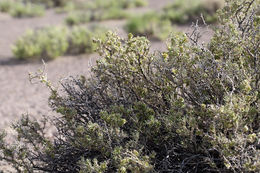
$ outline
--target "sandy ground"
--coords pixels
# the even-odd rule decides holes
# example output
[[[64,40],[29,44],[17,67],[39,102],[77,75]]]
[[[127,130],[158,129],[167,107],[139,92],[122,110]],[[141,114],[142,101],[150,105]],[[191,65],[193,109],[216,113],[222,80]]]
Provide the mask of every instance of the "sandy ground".
[[[11,50],[11,45],[28,29],[33,29],[46,26],[63,24],[66,14],[57,14],[53,11],[47,11],[44,17],[37,18],[14,19],[5,14],[0,13],[0,119],[1,117],[0,125],[0,129],[6,129],[9,125],[17,120],[23,114],[29,114],[35,117],[40,117],[43,115],[51,115],[53,114],[48,106],[47,102],[49,94],[48,90],[40,84],[31,84],[28,79],[28,72],[34,72],[43,66],[40,62],[25,62],[14,59]],[[48,62],[46,71],[50,80],[57,81],[68,76],[84,75],[88,76],[90,74],[90,70],[98,57],[96,54],[91,55],[68,56],[61,57],[53,61]],[[140,13],[152,10],[158,10],[173,0],[150,0],[150,3],[148,7],[138,9],[130,10],[136,13]],[[100,24],[104,26],[116,31],[122,36],[127,36],[122,27],[126,21],[107,21]],[[152,50],[160,50],[165,49],[165,44],[161,42],[152,42]],[[177,27],[181,31],[189,32],[188,26]],[[202,39],[207,42],[209,40],[211,33],[207,33]]]

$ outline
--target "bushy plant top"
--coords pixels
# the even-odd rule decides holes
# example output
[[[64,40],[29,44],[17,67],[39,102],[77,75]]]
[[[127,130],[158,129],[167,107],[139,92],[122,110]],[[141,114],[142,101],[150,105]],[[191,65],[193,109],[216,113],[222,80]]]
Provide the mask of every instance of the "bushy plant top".
[[[76,78],[68,78],[62,82],[63,92],[57,91],[43,74],[30,75],[31,79],[37,78],[50,89],[51,93],[49,102],[54,111],[61,114],[52,121],[58,132],[53,139],[48,139],[45,135],[45,124],[30,120],[25,115],[14,127],[18,134],[16,142],[8,146],[2,135],[0,144],[1,152],[0,158],[11,165],[19,172],[97,172],[223,172],[260,172],[259,156],[260,122],[260,73],[259,44],[260,40],[259,25],[259,0],[227,0],[227,4],[219,14],[220,23],[212,39],[208,45],[199,45],[198,40],[199,34],[196,27],[192,35],[176,34],[169,38],[167,51],[158,53],[150,53],[150,42],[145,37],[134,37],[130,34],[128,39],[123,39],[112,33],[108,33],[106,39],[98,41],[99,47],[98,51],[101,57],[93,71],[92,77],[87,79],[83,76]]]

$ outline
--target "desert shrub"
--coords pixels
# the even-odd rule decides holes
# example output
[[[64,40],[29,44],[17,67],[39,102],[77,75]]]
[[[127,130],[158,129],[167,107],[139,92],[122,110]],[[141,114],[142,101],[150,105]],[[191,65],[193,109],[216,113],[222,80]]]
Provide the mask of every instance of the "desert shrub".
[[[0,1],[0,11],[2,12],[6,12],[10,13],[13,17],[29,17],[40,16],[44,15],[44,8],[43,6],[30,3],[24,3],[20,1],[4,0],[2,1]]]
[[[93,39],[97,37],[97,36],[102,37],[107,30],[104,28],[97,26],[93,26],[88,29],[83,27],[75,27],[71,28],[65,27],[48,27],[36,30],[30,30],[24,35],[19,39],[16,42],[12,49],[14,56],[19,59],[32,60],[37,60],[41,59],[50,60],[67,53],[71,54],[92,53],[96,48],[95,44],[93,43]]]
[[[57,7],[55,11],[57,13],[62,13],[71,12],[77,9],[77,6],[75,2],[71,1],[65,4],[65,5],[61,7]]]
[[[61,27],[48,27],[46,28],[45,28],[33,31],[34,30],[30,30],[16,42],[12,50],[15,56],[20,59],[52,59],[64,54],[66,51],[68,47],[67,35],[68,31],[67,28]]]
[[[129,16],[129,14],[123,10],[119,8],[117,8],[111,7],[113,8],[109,8],[105,10],[98,10],[93,13],[94,14],[92,19],[98,21],[113,19],[121,19],[128,18]]]
[[[150,38],[155,38],[163,40],[163,39],[167,38],[172,30],[171,22],[169,20],[161,19],[161,17],[154,12],[150,12],[140,16],[140,15],[130,18],[125,26],[126,31],[134,34],[135,35],[142,36],[146,36]]]
[[[68,52],[72,54],[89,53],[90,53],[94,52],[93,35],[93,33],[84,27],[73,27],[73,28],[70,34],[68,40],[69,38],[69,47]]]
[[[183,24],[188,22],[197,20],[201,18],[202,14],[204,18],[207,23],[211,23],[216,22],[217,19],[216,12],[219,8],[223,7],[224,3],[224,0],[176,0],[170,5],[164,8],[164,17],[171,20],[171,21],[175,23],[179,23]]]
[[[65,4],[72,2],[76,0],[71,1],[73,0],[22,0],[27,3],[31,3],[43,5],[48,8],[51,7],[62,7],[67,5]]]
[[[1,0],[0,3],[0,12],[9,12],[13,4],[13,1],[9,0]]]
[[[128,8],[139,7],[146,6],[148,2],[146,1],[148,0],[122,0],[118,1],[119,5],[124,8]]]
[[[93,0],[88,2],[87,2],[85,7],[91,9],[105,9],[113,7],[114,8],[119,8],[123,9],[128,8],[138,7],[147,5],[147,1],[145,0],[109,0],[105,1],[99,0]]]
[[[37,5],[29,3],[24,4],[22,3],[14,3],[12,9],[10,10],[10,14],[14,17],[31,17],[40,16],[44,15],[44,7],[40,5]]]
[[[66,5],[61,8],[58,8],[57,12],[64,12],[74,10],[88,10],[97,11],[95,10],[101,11],[105,11],[111,9],[117,9],[118,11],[124,9],[128,8],[139,7],[147,5],[147,1],[145,0],[105,0],[107,1],[99,0],[93,0],[83,1],[79,0],[77,1],[71,1],[65,4]]]
[[[90,12],[78,11],[76,12],[72,12],[66,17],[65,22],[68,25],[74,25],[83,24],[89,22],[91,19],[91,14]]]
[[[146,1],[140,0],[109,0],[105,1],[101,0],[91,0],[93,1],[80,2],[69,5],[67,10],[64,8],[66,7],[58,9],[58,12],[64,12],[73,10],[77,10],[79,12],[73,12],[68,16],[66,20],[67,20],[69,24],[72,20],[73,21],[80,23],[84,23],[89,21],[84,19],[83,20],[84,14],[87,11],[92,16],[90,17],[91,21],[99,21],[113,19],[119,19],[128,18],[129,14],[123,9],[127,8],[136,7],[144,5]],[[78,22],[80,21],[85,21],[83,22]]]
[[[14,127],[18,134],[16,143],[9,145],[3,140],[4,134],[0,137],[1,159],[9,163],[19,172],[35,172],[39,171],[48,172],[201,172],[260,172],[259,151],[259,139],[260,89],[259,31],[259,18],[254,11],[259,0],[229,0],[225,8],[219,13],[220,23],[210,43],[206,46],[198,44],[198,35],[196,27],[192,35],[177,34],[171,36],[168,42],[168,50],[160,53],[153,53],[149,51],[150,45],[148,40],[143,37],[134,37],[130,34],[128,38],[124,40],[112,33],[108,33],[106,39],[102,41],[97,41],[101,58],[93,69],[93,76],[87,80],[84,76],[68,78],[62,82],[63,92],[55,89],[44,75],[40,74],[31,75],[31,79],[38,78],[51,90],[50,106],[61,115],[51,121],[57,129],[57,133],[52,140],[45,136],[45,122],[49,119],[44,119],[42,123],[23,117]]]
[[[68,37],[69,43],[69,47],[67,51],[70,54],[77,54],[88,53],[92,53],[96,50],[97,46],[98,45],[93,42],[94,39],[98,38],[102,40],[103,40],[107,31],[107,29],[103,27],[97,26],[99,25],[95,25],[88,28],[81,26],[77,26],[73,27]]]
[[[109,8],[105,10],[103,9],[99,9],[91,11],[77,11],[72,12],[66,17],[65,22],[68,25],[76,25],[88,23],[90,21],[100,21],[112,19],[121,19],[126,18],[129,16],[128,13],[120,9],[116,8]]]

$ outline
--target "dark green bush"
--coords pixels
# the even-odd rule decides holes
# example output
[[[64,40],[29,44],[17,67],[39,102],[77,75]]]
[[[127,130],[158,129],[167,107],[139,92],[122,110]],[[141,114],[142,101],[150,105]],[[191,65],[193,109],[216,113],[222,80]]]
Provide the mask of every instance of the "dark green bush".
[[[125,26],[126,31],[135,35],[141,36],[145,36],[149,38],[156,38],[162,40],[166,39],[172,31],[173,30],[171,24],[171,23],[169,20],[161,19],[160,15],[159,15],[154,12],[150,12],[140,16],[135,16],[129,19],[126,25]]]
[[[216,12],[219,8],[223,7],[224,3],[224,0],[176,0],[170,5],[164,8],[164,12],[163,16],[168,19],[169,19],[174,23],[179,23],[183,24],[188,22],[195,21],[201,18],[202,14],[204,18],[207,23],[211,23],[216,22],[217,19]]]
[[[149,41],[143,37],[134,37],[130,34],[128,39],[124,40],[112,33],[108,33],[105,41],[98,41],[101,58],[93,70],[93,75],[89,80],[84,77],[74,78],[68,78],[62,82],[63,92],[56,90],[42,74],[31,75],[31,79],[38,78],[51,90],[50,106],[61,115],[51,121],[57,129],[57,134],[50,140],[45,135],[45,122],[49,119],[44,119],[42,123],[30,120],[25,115],[14,127],[18,134],[16,142],[9,146],[3,139],[3,133],[0,144],[1,152],[0,158],[10,164],[19,172],[118,172],[122,173],[133,172],[260,172],[259,148],[260,128],[260,73],[259,44],[260,40],[259,23],[259,17],[256,13],[256,5],[259,5],[259,0],[229,0],[226,7],[219,13],[220,23],[210,43],[206,46],[198,44],[197,27],[189,37],[183,34],[173,35],[169,39],[167,51],[159,53],[151,53]]]

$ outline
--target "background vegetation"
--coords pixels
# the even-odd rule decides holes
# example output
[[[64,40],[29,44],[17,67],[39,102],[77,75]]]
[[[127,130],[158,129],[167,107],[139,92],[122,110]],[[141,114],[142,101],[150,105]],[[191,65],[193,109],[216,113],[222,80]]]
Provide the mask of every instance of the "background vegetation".
[[[153,38],[161,40],[165,40],[173,30],[170,20],[164,19],[161,18],[158,14],[154,12],[150,12],[143,15],[137,16],[135,16],[128,20],[127,24],[125,26],[126,31],[135,35],[136,36],[145,36],[149,38]]]
[[[48,60],[54,59],[67,53],[72,54],[90,53],[94,52],[95,48],[93,40],[98,34],[101,38],[103,34],[104,36],[105,29],[100,27],[92,27],[90,30],[86,27],[82,27],[76,26],[78,27],[69,28],[64,26],[60,26],[56,27],[52,26],[54,27],[49,27],[43,28],[36,30],[30,30],[26,33],[19,39],[16,42],[12,49],[13,53],[17,59],[32,60],[39,60],[43,59]]]
[[[160,40],[165,40],[173,30],[171,25],[178,24],[188,24],[195,23],[199,20],[199,23],[206,23],[208,24],[217,22],[217,16],[216,14],[217,10],[224,6],[224,0],[177,0],[163,8],[162,12],[148,12],[147,14],[139,15],[134,16],[129,19],[125,27],[126,31],[132,33],[137,36],[146,36],[159,39]]]
[[[19,17],[17,18],[26,17],[31,17],[40,16],[44,15],[44,7],[40,5],[36,4],[28,3],[23,3],[19,1],[6,0],[2,0],[1,2],[0,0],[0,10],[1,12],[5,12],[9,13],[14,17]]]
[[[206,23],[213,23],[217,21],[216,11],[224,6],[224,0],[177,0],[170,4],[170,5],[165,7],[163,11],[163,18],[166,18],[171,20],[172,22],[177,23],[183,24],[200,19],[202,15]]]

